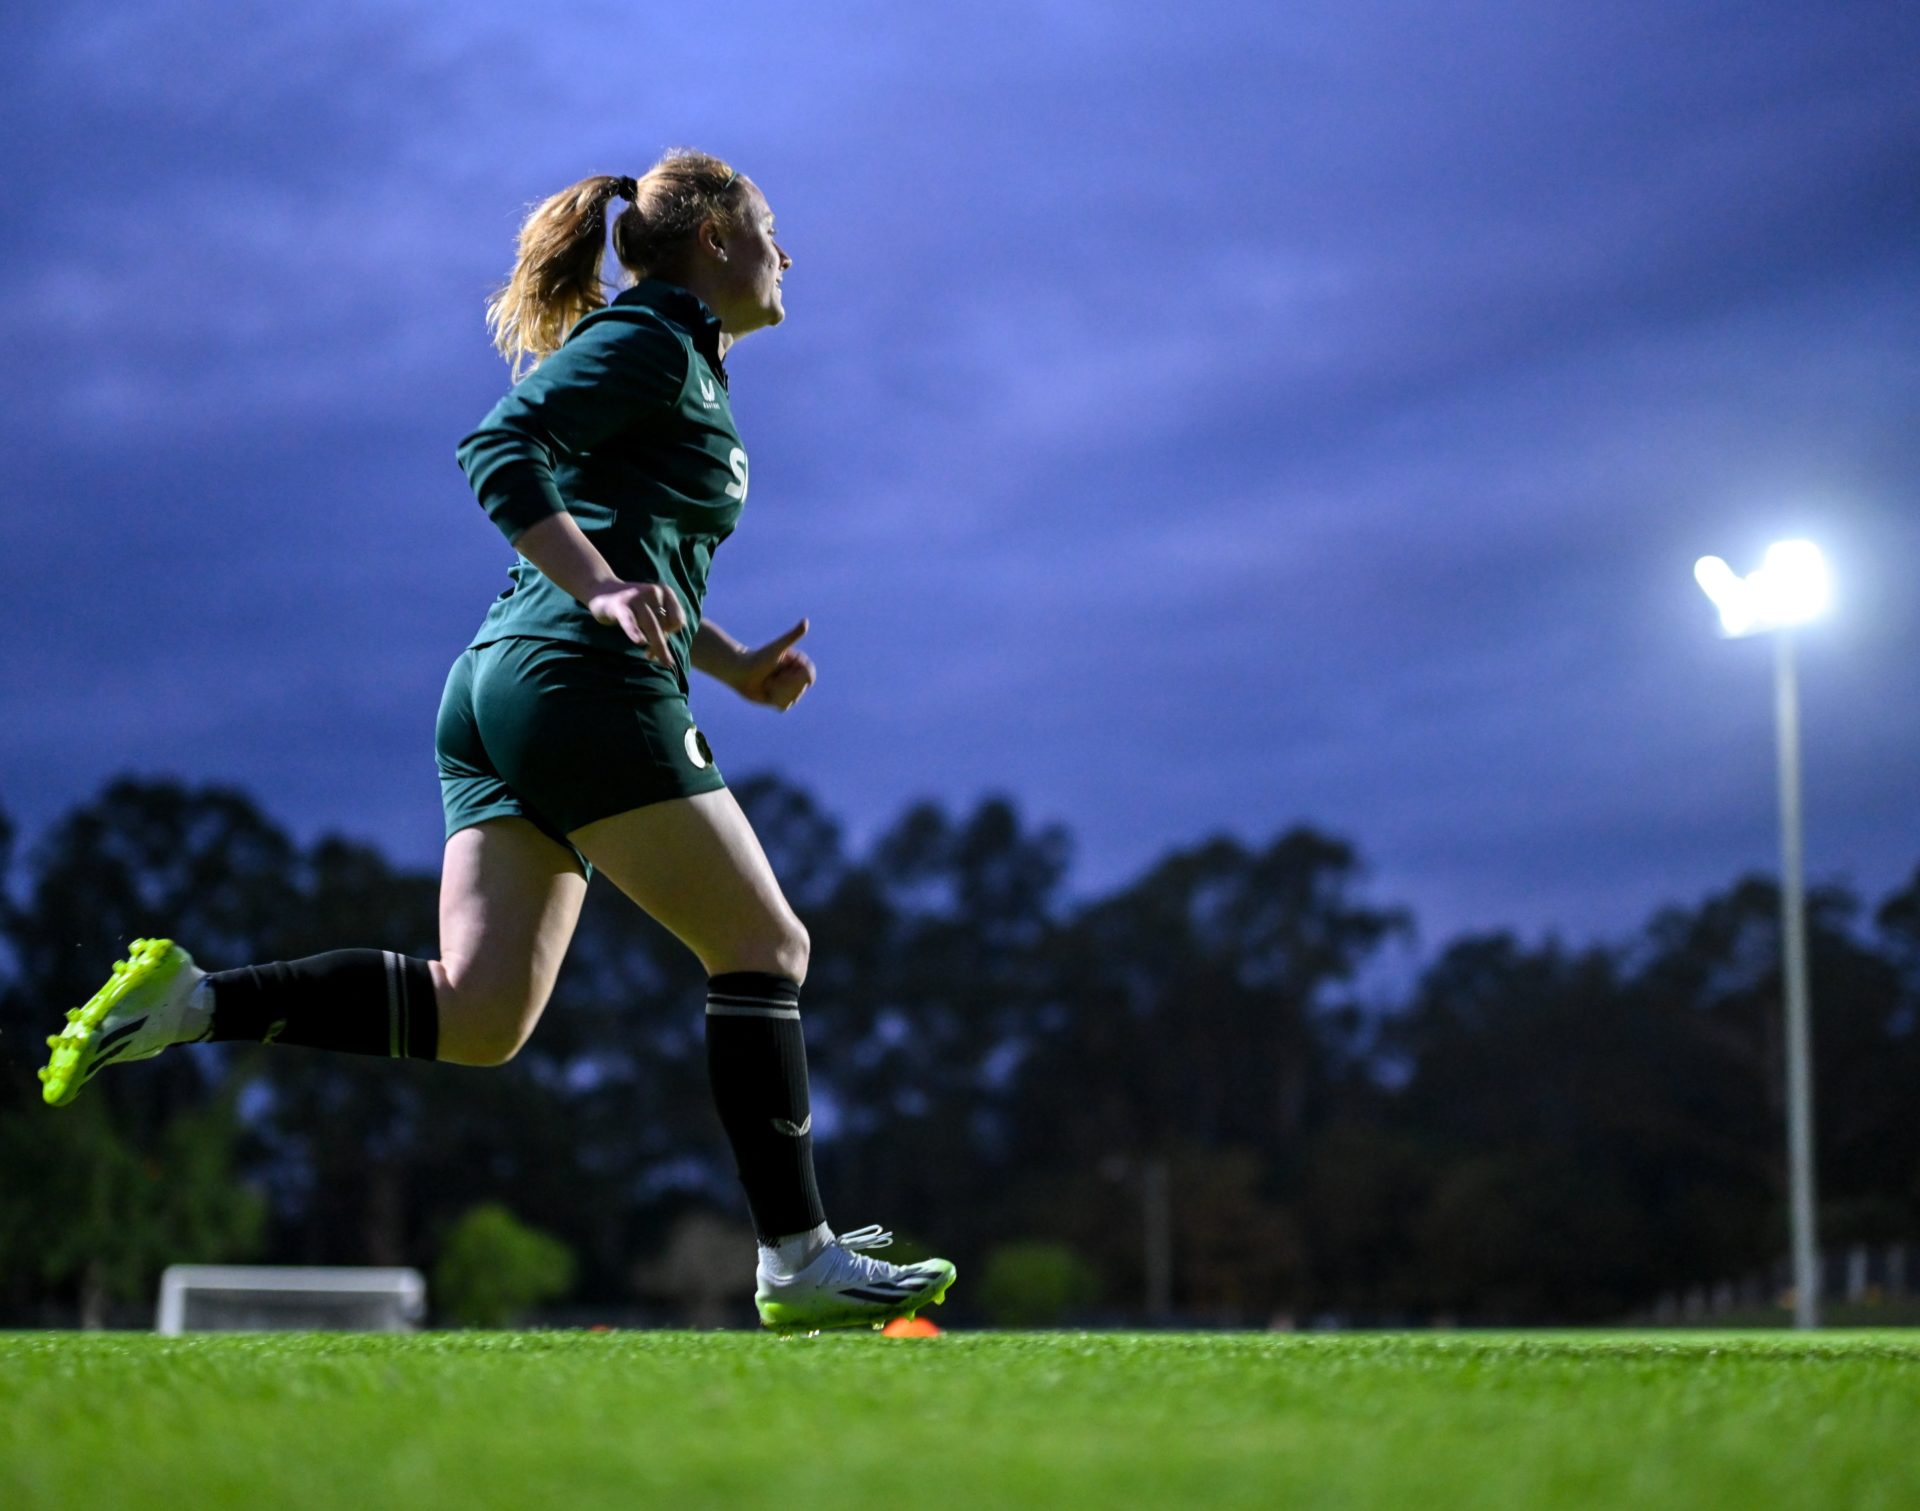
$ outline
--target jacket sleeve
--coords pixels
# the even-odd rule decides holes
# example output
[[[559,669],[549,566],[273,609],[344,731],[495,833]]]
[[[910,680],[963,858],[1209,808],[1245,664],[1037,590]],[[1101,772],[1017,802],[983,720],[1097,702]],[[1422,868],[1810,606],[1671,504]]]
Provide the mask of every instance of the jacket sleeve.
[[[503,397],[476,429],[458,444],[457,457],[481,506],[510,542],[531,525],[566,508],[552,471],[561,458],[586,452],[646,414],[676,404],[686,379],[688,359],[680,339],[648,310],[610,306],[584,319],[563,344]]]

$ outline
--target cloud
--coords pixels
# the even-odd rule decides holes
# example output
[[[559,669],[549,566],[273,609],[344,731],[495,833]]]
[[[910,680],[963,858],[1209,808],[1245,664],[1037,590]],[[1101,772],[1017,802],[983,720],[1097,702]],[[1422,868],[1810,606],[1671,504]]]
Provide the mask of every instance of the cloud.
[[[42,673],[0,742],[9,809],[38,822],[125,761],[240,779],[300,821],[437,843],[421,726],[508,559],[452,468],[451,447],[506,384],[479,322],[525,205],[591,171],[634,171],[678,141],[728,153],[768,189],[796,255],[787,327],[745,343],[730,364],[757,482],[742,530],[720,553],[710,607],[744,634],[814,614],[822,688],[792,720],[707,703],[728,770],[780,764],[862,827],[914,793],[1009,786],[1079,830],[1087,884],[1109,883],[1162,847],[1224,824],[1252,834],[1303,816],[1349,831],[1418,908],[1445,922],[1617,923],[1734,865],[1766,861],[1764,707],[1709,630],[1685,571],[1701,548],[1734,553],[1809,519],[1837,540],[1856,594],[1808,669],[1833,761],[1824,854],[1876,876],[1910,866],[1911,602],[1887,566],[1915,552],[1919,208],[1899,190],[1920,140],[1910,16],[1883,5],[1687,7],[1657,13],[1396,3],[1143,12],[1098,5],[731,7],[722,25],[604,5],[550,11],[432,2],[268,11],[204,5],[25,6],[8,14],[0,106],[13,214],[0,258],[14,583],[8,652]]]

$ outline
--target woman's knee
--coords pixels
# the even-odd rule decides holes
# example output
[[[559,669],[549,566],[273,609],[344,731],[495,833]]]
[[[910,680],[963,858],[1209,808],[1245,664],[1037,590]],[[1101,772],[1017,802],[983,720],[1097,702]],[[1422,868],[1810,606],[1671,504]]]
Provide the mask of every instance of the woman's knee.
[[[530,1036],[546,1004],[547,993],[537,981],[517,977],[510,979],[462,968],[458,964],[441,967],[439,1058],[475,1067],[496,1067],[510,1062]]]
[[[810,935],[805,926],[796,918],[790,918],[776,946],[777,967],[778,973],[788,977],[797,983],[804,984],[810,961]]]
[[[704,961],[711,975],[739,971],[754,971],[785,977],[804,985],[810,958],[810,937],[804,925],[790,914],[786,918],[769,920],[767,924],[710,953]]]
[[[477,1023],[470,1026],[457,1055],[443,1054],[439,1058],[479,1069],[492,1069],[507,1064],[528,1040],[528,1030],[499,1023]]]

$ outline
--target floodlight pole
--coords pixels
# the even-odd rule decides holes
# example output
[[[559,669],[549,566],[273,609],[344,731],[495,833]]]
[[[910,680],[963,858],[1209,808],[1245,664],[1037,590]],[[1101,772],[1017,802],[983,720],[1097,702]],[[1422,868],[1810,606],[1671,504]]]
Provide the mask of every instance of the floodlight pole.
[[[1815,1225],[1809,994],[1803,883],[1798,698],[1793,632],[1783,627],[1775,631],[1775,702],[1782,855],[1781,916],[1786,1032],[1790,1204],[1796,1327],[1806,1329],[1819,1327],[1820,1280]]]
[[[1172,1309],[1172,1235],[1169,1161],[1163,1155],[1145,1159],[1142,1165],[1145,1250],[1145,1286],[1148,1317],[1162,1324],[1170,1317]]]

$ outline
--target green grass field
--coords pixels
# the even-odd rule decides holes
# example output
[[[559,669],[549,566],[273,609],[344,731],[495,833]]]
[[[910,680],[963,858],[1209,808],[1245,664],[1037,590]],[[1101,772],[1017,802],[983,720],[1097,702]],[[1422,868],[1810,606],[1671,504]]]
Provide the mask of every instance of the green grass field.
[[[900,1341],[867,1332],[783,1340],[743,1333],[280,1335],[0,1334],[0,1507],[26,1508],[259,1508],[748,1506],[878,1508],[1039,1506],[1542,1507],[1889,1507],[1920,1506],[1920,1340],[1900,1333],[1408,1335],[971,1334]]]

